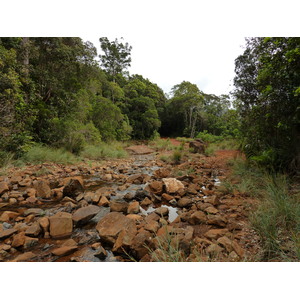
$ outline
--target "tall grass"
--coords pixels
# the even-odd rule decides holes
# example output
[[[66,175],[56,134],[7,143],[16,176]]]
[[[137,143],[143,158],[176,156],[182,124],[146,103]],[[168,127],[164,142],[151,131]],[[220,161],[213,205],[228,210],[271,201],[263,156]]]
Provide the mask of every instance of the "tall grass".
[[[120,142],[112,142],[108,144],[104,143],[100,143],[96,145],[89,145],[84,148],[80,155],[81,157],[86,158],[93,160],[99,160],[107,158],[124,158],[128,156],[128,154],[125,149],[124,151],[123,144]]]
[[[56,149],[43,146],[39,145],[37,145],[33,147],[26,153],[25,152],[24,156],[20,159],[26,163],[39,163],[48,162],[66,164],[72,164],[78,162],[78,158],[76,156],[69,152],[63,149]]]
[[[167,139],[157,139],[149,143],[149,146],[153,148],[157,151],[166,150],[168,151],[173,149],[176,148],[171,142],[169,138]]]
[[[263,249],[263,255],[261,259],[267,261],[276,259],[288,261],[300,260],[300,240],[299,236],[300,228],[300,207],[299,194],[292,194],[288,177],[283,174],[271,174],[260,168],[259,168],[240,159],[231,162],[233,169],[233,177],[239,178],[239,182],[234,185],[234,189],[238,190],[242,193],[256,198],[260,200],[257,208],[249,217],[253,227],[260,236]]]

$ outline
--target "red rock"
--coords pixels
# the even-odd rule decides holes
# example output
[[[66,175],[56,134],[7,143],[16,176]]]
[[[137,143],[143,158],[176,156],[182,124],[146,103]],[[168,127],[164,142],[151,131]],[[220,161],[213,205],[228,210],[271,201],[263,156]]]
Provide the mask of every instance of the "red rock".
[[[166,207],[162,206],[156,209],[155,210],[154,212],[160,216],[167,216],[169,213],[169,209]]]
[[[184,189],[184,187],[183,183],[175,178],[162,178],[163,182],[166,187],[167,194],[168,193],[176,193],[178,190],[183,189]]]
[[[181,207],[186,207],[191,206],[193,202],[191,198],[186,197],[182,197],[184,198],[179,199],[177,203],[178,206]]]
[[[126,230],[125,229],[120,232],[112,249],[113,252],[121,252],[121,254],[124,250],[122,249],[125,249],[131,246],[134,238],[137,233],[137,229],[133,227],[132,228],[130,231]]]
[[[29,226],[25,232],[26,235],[31,236],[37,237],[41,232],[42,230],[38,222],[33,223],[30,227]]]
[[[62,246],[64,247],[57,248],[51,251],[51,253],[57,256],[64,256],[68,255],[72,253],[79,248],[76,246]]]
[[[205,250],[206,253],[214,257],[216,257],[224,250],[221,247],[216,244],[212,244],[208,246]]]
[[[29,196],[26,200],[27,203],[34,203],[38,201],[38,199],[36,197],[32,196],[30,198]]]
[[[165,168],[160,168],[162,169],[159,169],[154,172],[154,176],[157,178],[165,178],[169,176],[170,174],[170,170]]]
[[[110,201],[109,205],[112,212],[120,212],[127,213],[128,206],[129,206],[127,202],[125,201],[121,201],[113,200],[111,201]]]
[[[99,233],[99,235],[102,240],[107,242],[113,244],[115,243],[119,234],[122,230],[126,230],[128,233],[137,231],[136,230],[136,225],[134,221],[129,218],[125,217],[122,213],[116,212],[111,212],[103,217],[98,223],[96,227],[96,228]]]
[[[17,234],[13,237],[13,240],[11,245],[12,247],[17,248],[23,246],[25,242],[25,232],[21,232]]]
[[[36,189],[32,188],[27,188],[26,191],[28,197],[35,197],[37,192]]]
[[[10,179],[11,184],[18,184],[21,180],[22,182],[22,176],[17,176],[19,175],[15,176],[12,176]]]
[[[158,194],[158,195],[162,193],[163,191],[163,183],[159,181],[154,181],[150,183],[149,184],[150,191],[154,193],[154,194]]]
[[[206,214],[201,211],[195,211],[190,217],[189,219],[188,217],[188,222],[193,225],[201,224],[205,224],[207,219]]]
[[[108,207],[110,202],[109,201],[105,196],[102,196],[99,201],[98,204],[99,206],[103,206]]]
[[[135,214],[139,213],[140,209],[139,202],[135,201],[134,201],[130,203],[128,207],[127,212],[129,214]]]
[[[43,217],[38,220],[38,221],[40,225],[44,232],[48,232],[49,231],[50,221],[49,223],[49,218],[47,217]]]
[[[37,241],[40,239],[36,238],[26,237],[28,236],[25,237],[25,242],[23,246],[25,250],[26,249],[30,248],[34,246],[39,242]]]
[[[226,228],[222,229],[212,229],[208,231],[204,234],[207,238],[213,239],[217,239],[222,236],[226,234],[228,231],[228,229]]]
[[[147,206],[153,203],[148,197],[145,197],[143,201],[141,202],[141,206]]]
[[[162,200],[169,202],[170,201],[173,199],[174,199],[174,197],[168,194],[164,193],[162,195]]]
[[[221,245],[225,248],[228,253],[230,253],[233,249],[232,242],[228,237],[224,236],[223,236],[219,238],[218,237],[217,243]]]
[[[233,250],[237,253],[240,258],[243,258],[244,256],[245,251],[244,250],[238,243],[234,240],[232,243]]]
[[[208,215],[207,218],[207,223],[211,225],[216,225],[220,227],[224,227],[226,226],[227,220],[223,217],[219,215]]]
[[[21,214],[11,211],[4,211],[1,216],[0,218],[0,222],[9,222],[9,221],[14,219],[20,215]]]
[[[10,228],[12,229],[7,229],[0,232],[0,239],[3,239],[9,237],[18,231],[14,228]]]
[[[46,198],[46,199],[51,197],[51,190],[49,184],[44,180],[37,180],[39,181],[35,181],[33,185],[36,190],[36,195],[37,197]]]
[[[72,220],[76,223],[83,223],[87,222],[95,216],[100,210],[101,209],[97,206],[93,205],[88,205],[88,206],[80,208],[73,213]]]
[[[5,182],[0,182],[0,196],[4,194],[4,193],[9,191],[9,187],[7,183]]]
[[[143,218],[141,215],[135,214],[130,214],[126,215],[126,217],[131,219],[135,221],[136,223],[141,221]]]
[[[211,214],[215,214],[219,213],[219,210],[211,206],[209,207],[208,207],[204,210],[208,213]]]
[[[149,231],[145,230],[143,230],[136,235],[132,241],[131,248],[134,252],[138,259],[140,259],[144,256],[149,253],[148,247],[149,247],[153,244],[152,239],[152,235]]]
[[[13,260],[11,261],[14,262],[25,262],[31,260],[36,257],[36,256],[37,255],[32,252],[28,252],[21,254],[18,256]]]
[[[72,234],[73,226],[72,215],[68,213],[64,212],[59,212],[55,215],[49,218],[50,224],[50,233],[51,237],[56,238],[60,238],[68,236]]]
[[[78,195],[84,191],[83,181],[81,177],[71,177],[65,182],[67,182],[64,187],[63,190],[63,196],[74,197],[78,196]]]
[[[159,223],[153,220],[150,220],[144,227],[144,229],[149,231],[155,234],[158,230],[160,227]]]

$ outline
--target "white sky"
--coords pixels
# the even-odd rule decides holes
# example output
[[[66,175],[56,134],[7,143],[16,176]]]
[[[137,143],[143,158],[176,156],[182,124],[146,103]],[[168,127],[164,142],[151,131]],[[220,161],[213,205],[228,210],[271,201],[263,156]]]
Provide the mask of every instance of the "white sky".
[[[131,53],[132,63],[129,69],[130,74],[140,74],[157,84],[168,94],[173,86],[180,83],[185,80],[195,84],[204,92],[218,95],[228,93],[232,87],[232,80],[234,76],[234,61],[237,56],[243,52],[241,45],[245,44],[243,37],[209,36],[201,35],[201,30],[198,34],[194,31],[194,37],[188,35],[178,38],[165,36],[164,34],[145,37],[141,36],[137,33],[131,33],[128,38],[124,37],[124,42],[128,42],[133,48]],[[90,41],[95,45],[100,53],[100,48],[99,37],[92,37],[81,37]],[[117,37],[109,36],[109,40],[113,40]],[[155,28],[154,31],[159,32],[159,28]]]
[[[296,0],[279,1],[253,0],[249,2],[238,0],[183,0],[115,0],[97,1],[87,0],[83,2],[78,0],[53,0],[47,5],[41,6],[41,1],[35,0],[19,1],[11,0],[4,3],[3,12],[13,11],[13,20],[9,14],[3,13],[0,20],[1,30],[8,36],[78,36],[85,40],[89,40],[99,49],[99,38],[105,36],[111,40],[122,37],[132,46],[132,64],[129,70],[130,74],[140,74],[155,83],[168,93],[174,85],[180,83],[185,80],[197,84],[200,90],[218,95],[229,92],[232,88],[234,73],[234,59],[243,52],[241,46],[245,44],[245,36],[286,36],[299,35],[299,20]],[[28,6],[34,8],[28,12]]]

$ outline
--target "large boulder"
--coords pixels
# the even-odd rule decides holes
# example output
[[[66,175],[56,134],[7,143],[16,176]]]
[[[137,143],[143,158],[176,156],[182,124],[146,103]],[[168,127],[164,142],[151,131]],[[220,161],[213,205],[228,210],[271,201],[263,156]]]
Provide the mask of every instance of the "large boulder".
[[[95,216],[101,210],[99,206],[91,205],[87,205],[89,206],[79,208],[79,209],[75,211],[72,217],[72,219],[75,223],[82,224],[87,222]]]
[[[59,212],[53,216],[52,215],[49,219],[50,223],[50,234],[52,238],[61,238],[70,236],[72,234],[73,226],[72,215],[68,213],[64,212]]]
[[[136,231],[136,226],[135,221],[131,219],[126,217],[124,214],[117,212],[111,212],[101,219],[98,223],[96,227],[96,228],[99,233],[100,238],[105,242],[112,244],[116,244],[115,243],[121,231],[124,230],[129,234]]]
[[[162,179],[164,183],[166,188],[166,192],[169,193],[175,193],[179,191],[180,189],[184,189],[184,187],[183,183],[175,178],[164,178]]]

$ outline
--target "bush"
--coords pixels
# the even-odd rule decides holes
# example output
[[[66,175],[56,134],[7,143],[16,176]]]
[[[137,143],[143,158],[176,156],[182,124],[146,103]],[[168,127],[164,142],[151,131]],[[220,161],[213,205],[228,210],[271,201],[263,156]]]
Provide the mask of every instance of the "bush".
[[[181,151],[180,151],[177,150],[173,152],[172,157],[172,161],[176,164],[180,163],[182,156],[182,155]]]
[[[225,138],[222,136],[218,136],[208,133],[207,130],[202,131],[204,132],[199,132],[196,137],[196,138],[200,138],[201,139],[205,142],[218,142],[223,140]]]

